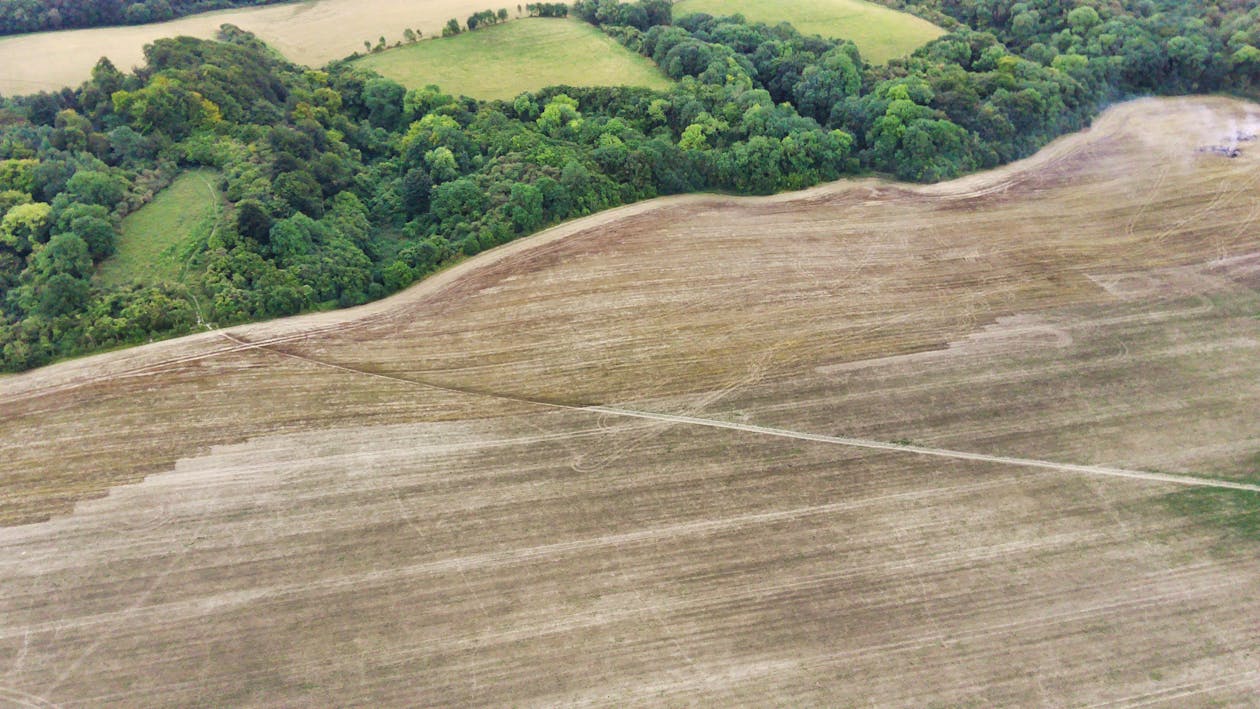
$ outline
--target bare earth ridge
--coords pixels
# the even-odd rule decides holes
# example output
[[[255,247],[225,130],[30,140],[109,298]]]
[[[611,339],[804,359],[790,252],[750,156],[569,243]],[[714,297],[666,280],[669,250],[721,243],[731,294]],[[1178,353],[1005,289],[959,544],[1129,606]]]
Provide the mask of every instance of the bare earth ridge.
[[[1260,559],[1255,546],[1161,504],[1187,483],[1255,490],[1260,406],[1260,144],[1233,160],[1194,151],[1260,124],[1260,106],[1218,98],[1132,101],[1020,164],[929,188],[857,180],[767,199],[691,196],[645,202],[573,222],[469,260],[394,297],[365,307],[207,332],[0,379],[0,705],[861,704],[894,705],[1256,705],[1260,690]]]

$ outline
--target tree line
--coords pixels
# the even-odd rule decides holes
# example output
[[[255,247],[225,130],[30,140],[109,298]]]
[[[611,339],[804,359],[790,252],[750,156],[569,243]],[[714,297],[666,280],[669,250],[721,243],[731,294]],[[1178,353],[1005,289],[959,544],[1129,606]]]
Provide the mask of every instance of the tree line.
[[[464,31],[474,31],[479,27],[489,26],[505,22],[509,19],[509,11],[505,8],[500,8],[497,12],[489,9],[476,12],[469,16],[462,27],[456,18],[450,18],[442,29],[442,37],[451,37],[459,34]]]
[[[1064,10],[1055,28],[1007,45],[1008,19],[978,30],[947,14],[952,31],[905,58],[875,68],[849,41],[802,35],[786,23],[773,26],[700,14],[673,20],[667,2],[580,1],[573,12],[658,64],[676,82],[671,89],[554,87],[506,101],[481,102],[433,87],[411,90],[343,61],[315,71],[287,64],[250,34],[225,25],[218,41],[162,39],[147,47],[145,68],[125,75],[103,60],[81,88],[0,100],[0,367],[16,371],[72,354],[191,331],[201,318],[219,325],[361,303],[399,289],[451,262],[561,221],[640,199],[701,190],[764,194],[872,171],[918,181],[936,181],[1025,156],[1059,134],[1084,126],[1107,100],[1147,90],[1151,80],[1133,74],[1155,15]],[[230,206],[190,264],[186,281],[105,288],[92,278],[97,264],[113,252],[121,217],[140,207],[184,168],[215,168]],[[1176,12],[1191,28],[1162,38],[1165,54],[1201,29],[1217,49],[1197,66],[1160,58],[1164,93],[1192,90],[1255,92],[1246,64],[1225,60],[1256,39],[1246,11],[1223,9],[1208,31]],[[918,11],[966,14],[944,2]]]
[[[1176,93],[1218,91],[1253,92],[1260,81],[1260,4],[1233,0],[1122,0],[1071,2],[1064,0],[1025,0],[1016,4],[991,0],[878,0],[884,4],[915,13],[950,26],[966,27],[992,35],[1012,52],[1047,66],[1057,61],[1085,71],[1123,93]]]
[[[529,3],[524,6],[530,17],[542,17],[559,18],[567,17],[569,13],[569,4],[562,2],[555,2],[551,3]]]

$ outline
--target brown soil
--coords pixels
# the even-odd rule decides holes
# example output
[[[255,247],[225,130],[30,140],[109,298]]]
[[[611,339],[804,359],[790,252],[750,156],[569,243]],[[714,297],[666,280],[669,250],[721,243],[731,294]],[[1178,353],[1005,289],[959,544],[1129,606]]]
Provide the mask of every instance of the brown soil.
[[[1260,449],[1260,325],[1257,150],[1230,161],[1193,151],[1260,110],[1225,98],[1126,103],[1021,165],[923,189],[861,180],[763,200],[697,196],[643,203],[561,227],[470,260],[394,298],[359,309],[264,323],[88,358],[0,380],[0,622],[0,702],[133,705],[804,704],[851,705],[1246,705],[1260,693],[1260,556],[1158,503],[1173,485],[838,445],[565,408],[593,404],[985,454],[1230,478],[1248,474]]]

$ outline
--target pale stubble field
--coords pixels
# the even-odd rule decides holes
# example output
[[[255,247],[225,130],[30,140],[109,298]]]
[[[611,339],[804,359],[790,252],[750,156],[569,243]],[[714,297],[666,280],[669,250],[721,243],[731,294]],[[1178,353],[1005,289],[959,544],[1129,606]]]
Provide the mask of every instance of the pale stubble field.
[[[363,41],[370,41],[374,46],[383,35],[390,45],[403,39],[404,28],[419,31],[425,38],[439,36],[447,19],[456,18],[462,24],[471,13],[488,8],[487,3],[462,0],[309,0],[278,5],[204,13],[161,23],[35,33],[0,39],[0,94],[19,95],[79,85],[90,77],[91,69],[103,55],[126,73],[143,64],[143,46],[163,37],[188,36],[212,39],[223,24],[233,24],[256,35],[291,61],[314,68],[364,50]],[[517,15],[516,3],[491,3],[491,9],[506,8],[514,19]]]
[[[1247,705],[1260,693],[1260,567],[1254,543],[1170,510],[1171,483],[972,461],[635,418],[580,408],[594,405],[945,449],[1236,480],[1254,475],[1260,407],[1260,144],[1233,160],[1194,152],[1260,121],[1260,108],[1223,98],[1126,103],[1024,163],[932,188],[852,181],[774,198],[684,197],[633,206],[570,224],[471,260],[390,300],[355,310],[241,327],[78,361],[0,380],[0,586],[0,699],[19,704],[542,704]]]

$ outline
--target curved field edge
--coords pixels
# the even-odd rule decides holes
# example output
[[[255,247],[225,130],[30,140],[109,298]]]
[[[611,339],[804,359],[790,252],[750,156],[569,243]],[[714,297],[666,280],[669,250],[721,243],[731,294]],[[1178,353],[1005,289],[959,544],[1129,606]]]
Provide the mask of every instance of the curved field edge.
[[[264,339],[304,337],[308,332],[321,332],[376,320],[399,308],[438,294],[462,278],[505,259],[509,259],[617,220],[678,204],[715,198],[705,195],[681,195],[654,199],[615,208],[560,224],[533,235],[493,248],[458,262],[391,296],[359,306],[305,314],[230,327],[230,331],[247,337]],[[187,357],[211,356],[225,350],[219,332],[205,332],[95,355],[88,355],[22,373],[0,375],[0,383],[6,391],[0,394],[0,401],[23,399],[56,391],[65,391],[115,377],[149,372],[171,361],[182,361]]]
[[[848,195],[921,195],[930,199],[965,200],[999,197],[1035,179],[1039,172],[1075,156],[1087,155],[1095,146],[1105,146],[1115,136],[1134,129],[1144,143],[1164,140],[1157,129],[1134,124],[1169,107],[1182,107],[1182,113],[1194,113],[1199,105],[1214,107],[1240,106],[1248,116],[1260,116],[1260,105],[1225,97],[1189,97],[1185,98],[1144,98],[1117,104],[1101,112],[1090,128],[1057,138],[1030,157],[989,170],[933,185],[918,185],[875,178],[842,179],[803,190],[766,196],[732,196],[701,193],[661,197],[621,206],[572,220],[486,251],[452,265],[393,295],[364,305],[330,311],[309,313],[231,327],[232,332],[254,339],[299,337],[306,329],[316,332],[377,320],[395,310],[429,299],[478,271],[574,236],[598,239],[601,228],[660,210],[698,206],[715,209],[732,206],[809,205]],[[44,390],[59,391],[119,374],[161,366],[163,352],[169,350],[180,359],[219,339],[214,332],[183,336],[111,352],[87,355],[26,372],[12,374],[0,373],[0,401],[37,396]],[[1182,145],[1182,154],[1194,148]]]
[[[667,89],[673,83],[649,60],[631,52],[593,26],[577,20],[531,18],[488,27],[452,37],[420,42],[369,55],[355,62],[409,88],[420,88],[433,83],[453,94],[460,94],[483,100],[509,100],[523,92],[536,91],[548,86],[634,86],[660,90]]]
[[[1171,123],[1200,122],[1204,110],[1229,113],[1248,106],[1223,99],[1138,101],[1111,109],[1087,132],[1061,139],[1030,159],[987,173],[925,188],[867,180],[838,182],[798,193],[755,198],[690,195],[642,202],[564,224],[464,261],[395,296],[368,305],[230,328],[243,345],[211,332],[82,359],[0,379],[10,441],[24,440],[20,430],[42,414],[91,401],[124,403],[127,396],[108,394],[116,382],[148,392],[168,369],[198,387],[197,368],[215,369],[214,359],[268,360],[254,345],[322,351],[319,358],[393,376],[531,400],[606,404],[712,391],[711,407],[737,387],[753,391],[758,380],[800,376],[809,361],[827,367],[940,349],[1007,313],[1093,303],[1104,294],[1096,274],[1143,264],[1150,269],[1196,262],[1192,244],[1207,239],[1224,253],[1246,247],[1245,226],[1234,219],[1247,184],[1210,196],[1211,220],[1189,208],[1172,184],[1140,186],[1157,174],[1116,177],[1148,140],[1160,140]],[[71,495],[24,492],[15,508],[61,506],[108,480],[136,480],[135,472],[100,470],[81,482],[41,478],[36,458],[26,472],[5,481],[11,485],[73,485]],[[1066,233],[1038,231],[1065,212],[1061,200],[1037,206],[1040,193],[1059,190],[1066,200],[1085,196],[1063,186],[1084,173],[1105,187],[1105,201],[1073,203],[1083,214]],[[1081,463],[1118,464],[1114,451],[994,450],[991,443],[951,442],[941,447]],[[1217,190],[1251,162],[1210,161],[1183,147],[1187,175],[1194,175],[1194,190]],[[1090,221],[1119,207],[1114,198],[1129,199],[1131,229],[1147,214],[1142,233],[1072,233],[1072,229],[1109,229]],[[160,469],[181,455],[178,440],[150,460],[136,447],[135,471]],[[923,432],[901,429],[861,432],[874,439],[923,441]],[[230,421],[220,431],[206,429],[207,443],[237,440]],[[824,423],[783,421],[781,428],[828,433]],[[549,293],[531,289],[536,277],[572,284]],[[1178,229],[1210,230],[1192,240],[1167,238]],[[1216,475],[1188,460],[1176,472]],[[654,284],[689,283],[694,290],[657,290]],[[1164,211],[1149,209],[1155,197],[1172,200]],[[781,240],[802,228],[810,229],[800,242]],[[752,296],[769,283],[781,284],[765,297]],[[589,281],[583,268],[609,274]],[[656,301],[653,318],[640,309]],[[196,449],[198,434],[183,438]],[[989,229],[978,243],[975,228]],[[802,301],[795,291],[817,293]],[[1148,120],[1161,111],[1172,117]],[[1140,159],[1165,159],[1155,152]]]
[[[850,40],[857,45],[864,59],[873,64],[882,64],[893,58],[909,55],[917,48],[947,32],[943,29],[922,18],[863,0],[789,0],[770,2],[763,0],[682,0],[674,5],[675,16],[680,17],[690,14],[704,13],[716,16],[743,15],[750,21],[772,25],[787,21],[805,35],[816,34],[826,37]]]

